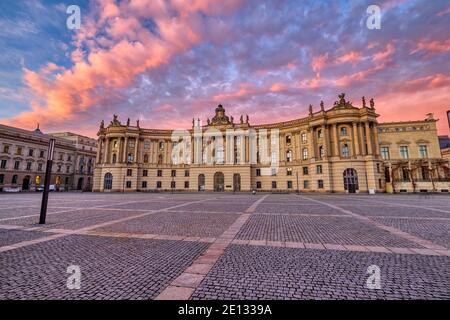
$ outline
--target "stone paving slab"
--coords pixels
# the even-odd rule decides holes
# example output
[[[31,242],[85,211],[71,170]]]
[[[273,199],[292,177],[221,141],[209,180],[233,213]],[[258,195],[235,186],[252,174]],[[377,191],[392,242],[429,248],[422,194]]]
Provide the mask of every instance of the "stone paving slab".
[[[4,246],[8,246],[19,242],[36,239],[42,237],[46,236],[47,235],[43,232],[28,231],[18,230],[14,230],[0,229],[0,247]]]
[[[190,212],[173,212],[167,211],[158,213],[145,217],[136,219],[122,223],[115,224],[104,228],[98,229],[99,231],[118,232],[145,233],[149,233],[167,235],[176,235],[198,237],[216,237],[226,230],[228,226],[232,224],[240,215],[234,214],[225,214]]]
[[[0,299],[150,299],[154,297],[161,291],[173,280],[178,277],[207,246],[205,243],[176,241],[150,240],[72,235],[40,244],[0,253],[0,280],[1,286]],[[79,265],[81,272],[81,290],[69,290],[66,285],[67,279],[70,275],[66,272],[69,265]]]
[[[318,250],[287,248],[273,248],[243,245],[231,245],[215,265],[191,297],[196,299],[450,299],[450,258],[446,257],[366,252],[350,252],[334,250]],[[367,268],[372,265],[380,266],[381,290],[367,288],[366,283],[368,277]]]
[[[439,244],[448,248],[450,248],[450,221],[436,220],[412,219],[383,218],[382,218],[372,218],[375,220],[385,225],[391,226],[406,232],[413,235],[429,240],[436,244]]]
[[[234,201],[230,202],[227,204],[219,203],[215,203],[211,201],[206,203],[204,203],[199,209],[199,206],[195,204],[184,206],[183,209],[185,211],[195,211],[218,212],[241,212],[247,209],[249,205],[250,204],[244,203],[239,203],[238,201]]]
[[[386,231],[367,224],[363,223],[352,217],[334,217],[270,215],[257,214],[252,216],[237,235],[237,239],[246,240],[290,241],[293,242],[338,244],[343,245],[361,245],[382,246],[405,247],[416,247],[420,248],[421,246],[413,242],[397,237]]]
[[[349,210],[357,214],[365,216],[381,216],[404,217],[439,217],[446,218],[450,217],[450,213],[441,212],[411,207],[402,207],[386,206],[380,205],[376,207],[368,206],[358,206],[357,204],[347,205],[339,205],[344,209]]]
[[[48,215],[46,216],[46,225],[39,225],[39,216],[36,216],[5,221],[0,222],[3,224],[9,224],[41,228],[47,229],[52,228],[61,228],[74,230],[92,225],[138,214],[142,212],[124,211],[113,211],[98,209],[82,209],[84,210],[69,211]]]
[[[326,206],[314,204],[314,205],[309,204],[305,205],[301,204],[300,201],[296,205],[274,204],[269,204],[263,203],[258,206],[256,213],[289,214],[305,214],[328,215],[344,215],[343,213],[337,210],[330,208]]]

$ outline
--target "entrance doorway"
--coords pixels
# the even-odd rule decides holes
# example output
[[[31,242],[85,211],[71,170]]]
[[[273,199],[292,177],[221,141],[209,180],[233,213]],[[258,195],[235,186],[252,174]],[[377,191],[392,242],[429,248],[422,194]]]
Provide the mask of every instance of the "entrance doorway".
[[[219,192],[225,191],[224,190],[224,174],[221,172],[216,172],[214,175],[214,191]]]
[[[359,190],[358,181],[357,171],[353,168],[349,168],[344,171],[343,175],[344,183],[344,189],[349,193],[356,193],[356,190]]]
[[[241,179],[240,174],[234,174],[233,177],[233,191],[240,191],[241,189]]]
[[[28,175],[24,177],[22,184],[22,190],[29,190],[30,186],[30,175],[29,177]]]
[[[78,181],[77,186],[77,190],[82,190],[83,188],[83,184],[84,180],[83,178],[79,178]]]
[[[106,190],[110,190],[112,189],[113,175],[110,173],[106,173],[104,177],[104,189]]]
[[[205,191],[205,176],[204,174],[200,174],[198,177],[198,191]]]

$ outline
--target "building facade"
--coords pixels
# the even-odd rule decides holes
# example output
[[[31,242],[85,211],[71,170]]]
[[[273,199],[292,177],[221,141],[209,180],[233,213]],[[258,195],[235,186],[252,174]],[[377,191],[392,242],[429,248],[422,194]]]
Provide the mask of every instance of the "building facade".
[[[56,138],[51,184],[55,190],[92,190],[97,140],[72,133],[43,134],[39,128],[33,131],[25,130],[4,125],[0,125],[0,191],[31,191],[38,190],[43,187],[47,158],[49,138]]]
[[[311,104],[308,117],[284,122],[254,125],[250,124],[248,116],[241,116],[239,121],[235,122],[232,116],[227,116],[222,105],[216,107],[214,117],[202,126],[200,119],[193,119],[191,128],[186,130],[161,130],[140,128],[138,120],[136,125],[122,124],[115,115],[108,127],[102,121],[98,134],[98,146],[94,177],[94,191],[230,191],[306,192],[310,191],[351,193],[368,192],[449,192],[449,162],[441,157],[435,121],[430,114],[424,121],[378,123],[373,98],[368,107],[363,96],[361,107],[354,107],[342,93],[332,107],[326,109],[322,101],[319,111],[314,112]]]

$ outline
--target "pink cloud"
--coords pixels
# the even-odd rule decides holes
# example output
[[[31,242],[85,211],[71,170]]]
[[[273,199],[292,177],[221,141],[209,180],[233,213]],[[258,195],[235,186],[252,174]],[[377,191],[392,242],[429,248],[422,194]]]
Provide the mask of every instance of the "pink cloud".
[[[338,64],[343,63],[350,62],[354,63],[360,61],[362,58],[361,52],[351,51],[337,58],[336,61]]]

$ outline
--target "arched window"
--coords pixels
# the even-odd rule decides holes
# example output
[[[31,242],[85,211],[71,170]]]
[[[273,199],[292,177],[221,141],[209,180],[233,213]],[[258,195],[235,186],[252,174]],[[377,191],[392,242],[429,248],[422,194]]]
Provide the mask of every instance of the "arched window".
[[[164,155],[160,154],[158,156],[158,164],[162,164],[163,160],[163,156]]]
[[[343,145],[342,143],[341,151],[342,157],[349,157],[349,149],[348,144],[344,143]]]
[[[348,134],[347,132],[347,128],[345,127],[341,127],[340,131],[340,135],[342,136],[346,136]]]
[[[114,154],[112,156],[112,163],[115,164],[117,160],[117,156],[118,155]]]
[[[18,175],[13,175],[12,180],[12,184],[17,184],[18,179]]]
[[[292,162],[292,151],[290,150],[289,149],[286,153],[286,161],[288,162]]]
[[[104,177],[104,189],[108,190],[112,189],[112,185],[113,177],[111,173],[106,173]]]
[[[308,150],[307,148],[303,148],[302,152],[303,158],[303,160],[307,160],[308,158]]]
[[[307,141],[307,135],[304,131],[301,135],[301,137],[302,143],[306,143]]]
[[[145,154],[144,157],[144,163],[148,163],[149,159],[149,158],[148,154]]]
[[[134,161],[134,157],[132,153],[129,153],[128,156],[127,161],[130,163]]]
[[[159,149],[162,150],[164,149],[164,143],[165,142],[161,141],[159,143]]]

